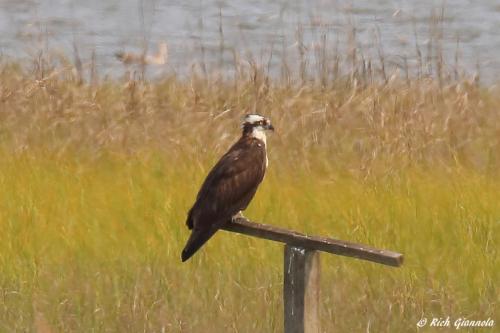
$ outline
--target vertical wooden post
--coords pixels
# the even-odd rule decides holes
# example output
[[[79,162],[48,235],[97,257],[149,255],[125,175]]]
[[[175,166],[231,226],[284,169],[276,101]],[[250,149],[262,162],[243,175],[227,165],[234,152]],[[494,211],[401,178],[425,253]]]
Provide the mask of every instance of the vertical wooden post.
[[[284,264],[284,333],[320,333],[319,312],[319,288],[320,270],[319,253],[313,250],[310,250],[300,247],[285,245]]]

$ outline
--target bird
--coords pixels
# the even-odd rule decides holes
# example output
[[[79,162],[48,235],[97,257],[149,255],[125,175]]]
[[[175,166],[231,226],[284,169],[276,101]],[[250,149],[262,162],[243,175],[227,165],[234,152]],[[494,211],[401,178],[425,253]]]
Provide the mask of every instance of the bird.
[[[187,215],[186,224],[191,233],[181,255],[182,263],[192,256],[225,224],[238,217],[242,217],[241,212],[246,209],[252,199],[264,177],[268,164],[266,145],[266,131],[275,131],[270,119],[258,114],[248,114],[243,119],[241,136],[220,159],[211,170],[204,181],[196,197],[195,202]]]
[[[166,42],[160,42],[158,48],[158,53],[155,55],[138,54],[129,52],[120,51],[115,53],[115,57],[123,63],[123,64],[128,65],[136,64],[143,65],[162,65],[166,64],[168,56],[168,50]]]

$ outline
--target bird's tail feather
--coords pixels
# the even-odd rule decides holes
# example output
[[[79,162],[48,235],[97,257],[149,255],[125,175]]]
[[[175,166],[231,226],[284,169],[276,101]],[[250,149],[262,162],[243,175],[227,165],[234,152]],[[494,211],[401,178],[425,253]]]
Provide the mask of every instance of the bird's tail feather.
[[[182,252],[181,258],[183,263],[187,260],[209,240],[219,228],[217,227],[213,227],[208,229],[193,229],[193,230],[189,238],[185,247]]]
[[[192,209],[191,209],[188,214],[188,216],[186,221],[186,225],[190,231],[191,230],[193,229],[193,222],[192,213]]]

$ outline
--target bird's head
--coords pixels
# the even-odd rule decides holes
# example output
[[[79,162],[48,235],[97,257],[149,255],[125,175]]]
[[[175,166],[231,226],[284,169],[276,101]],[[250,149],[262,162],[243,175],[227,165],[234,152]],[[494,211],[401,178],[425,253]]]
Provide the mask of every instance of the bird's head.
[[[266,130],[274,131],[274,128],[269,119],[263,116],[256,114],[247,114],[243,120],[242,126],[243,130],[243,134],[261,133],[265,133]]]

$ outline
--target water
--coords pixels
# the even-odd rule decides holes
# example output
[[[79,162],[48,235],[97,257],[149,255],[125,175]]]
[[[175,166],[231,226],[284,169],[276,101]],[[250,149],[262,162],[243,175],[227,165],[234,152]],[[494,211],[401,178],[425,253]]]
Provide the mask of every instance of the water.
[[[283,56],[289,57],[291,67],[297,67],[297,36],[298,26],[303,30],[304,52],[312,66],[315,51],[321,40],[321,35],[326,34],[328,47],[333,48],[337,40],[342,54],[349,54],[349,35],[355,26],[357,45],[365,57],[374,59],[378,58],[378,45],[382,45],[387,61],[395,63],[406,57],[415,64],[415,31],[424,54],[431,35],[429,22],[433,8],[437,13],[443,5],[443,1],[400,1],[382,0],[330,1],[314,0],[310,1],[286,0],[279,1],[207,0],[203,1],[99,0],[74,1],[64,0],[0,0],[0,52],[8,57],[30,59],[38,50],[48,48],[72,56],[75,43],[83,60],[88,62],[91,52],[95,52],[100,73],[112,75],[123,72],[123,65],[115,59],[114,53],[121,50],[140,52],[145,44],[153,53],[161,40],[167,41],[169,51],[168,65],[155,67],[154,72],[175,72],[181,74],[191,71],[195,63],[205,62],[209,68],[234,68],[234,53],[245,59],[253,58],[260,63],[268,63],[272,49],[271,70],[279,68]],[[444,25],[442,43],[445,60],[450,66],[454,65],[456,54],[462,67],[472,74],[479,66],[482,80],[494,80],[500,73],[500,3],[496,1],[455,0],[444,5]],[[381,43],[376,42],[379,35]]]

